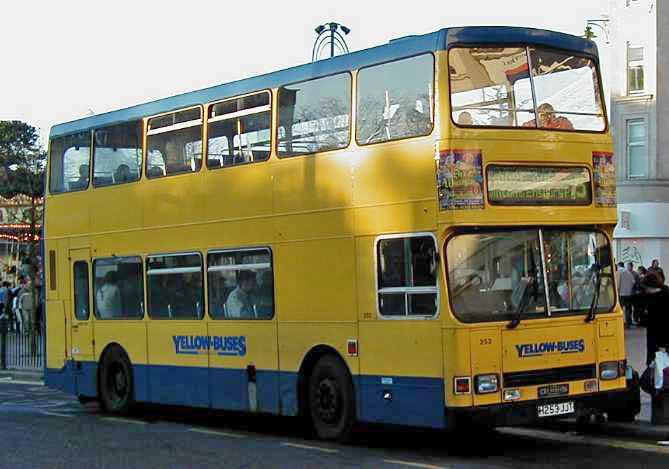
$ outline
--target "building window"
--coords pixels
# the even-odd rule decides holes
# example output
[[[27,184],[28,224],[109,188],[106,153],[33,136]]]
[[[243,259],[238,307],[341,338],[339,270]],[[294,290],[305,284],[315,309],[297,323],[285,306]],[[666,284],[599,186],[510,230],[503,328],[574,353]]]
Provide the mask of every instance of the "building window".
[[[627,64],[628,86],[628,94],[642,93],[644,90],[644,48],[640,46],[633,46],[628,43],[627,46]]]
[[[377,248],[378,305],[380,314],[385,317],[431,317],[437,314],[437,267],[438,263],[434,238],[430,235],[408,235],[404,237],[391,237],[378,240]]]
[[[644,178],[648,176],[647,169],[646,122],[642,119],[627,120],[626,136],[627,148],[628,174],[629,178]]]

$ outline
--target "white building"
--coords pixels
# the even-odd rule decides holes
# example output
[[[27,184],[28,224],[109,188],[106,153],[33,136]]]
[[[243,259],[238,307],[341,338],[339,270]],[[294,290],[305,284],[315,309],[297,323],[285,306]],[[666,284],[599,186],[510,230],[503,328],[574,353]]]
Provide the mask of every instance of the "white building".
[[[669,267],[669,0],[610,0],[610,59],[609,80],[611,101],[609,112],[617,159],[618,197],[618,224],[614,234],[617,261],[632,261],[637,265],[649,266],[653,259],[659,259],[662,266]]]

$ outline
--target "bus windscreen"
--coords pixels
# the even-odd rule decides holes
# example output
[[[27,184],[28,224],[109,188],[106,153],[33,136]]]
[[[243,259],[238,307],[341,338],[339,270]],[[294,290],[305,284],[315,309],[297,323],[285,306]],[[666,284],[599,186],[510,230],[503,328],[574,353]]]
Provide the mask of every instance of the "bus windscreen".
[[[596,63],[589,58],[551,49],[530,46],[526,47],[459,47],[449,50],[449,63],[452,115],[453,121],[460,126],[513,127],[549,129],[554,130],[603,131],[606,126],[601,100]]]

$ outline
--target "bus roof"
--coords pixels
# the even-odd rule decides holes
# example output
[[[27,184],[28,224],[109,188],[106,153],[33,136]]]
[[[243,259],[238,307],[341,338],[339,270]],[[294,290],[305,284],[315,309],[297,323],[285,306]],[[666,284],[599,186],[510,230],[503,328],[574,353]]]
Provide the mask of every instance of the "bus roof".
[[[447,28],[423,35],[402,37],[391,41],[387,44],[266,74],[227,83],[117,110],[87,117],[53,126],[50,137],[54,137],[171,111],[239,95],[332,74],[361,68],[367,66],[423,53],[446,49],[459,44],[534,44],[572,51],[598,58],[597,47],[593,41],[576,36],[552,31],[529,28],[494,26],[472,26]]]

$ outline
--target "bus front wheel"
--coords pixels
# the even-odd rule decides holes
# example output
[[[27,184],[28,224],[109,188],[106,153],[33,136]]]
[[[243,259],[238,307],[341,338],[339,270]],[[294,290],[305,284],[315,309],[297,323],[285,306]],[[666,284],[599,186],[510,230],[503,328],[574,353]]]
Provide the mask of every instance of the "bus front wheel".
[[[118,347],[113,347],[104,354],[101,364],[99,386],[99,393],[100,403],[103,409],[108,412],[118,414],[127,414],[133,403],[133,379],[131,366],[126,354]]]
[[[355,407],[353,386],[350,374],[341,360],[333,355],[325,355],[319,359],[314,368],[309,380],[308,394],[309,410],[312,424],[317,436],[321,439],[343,441],[347,440],[352,430],[355,417]]]

